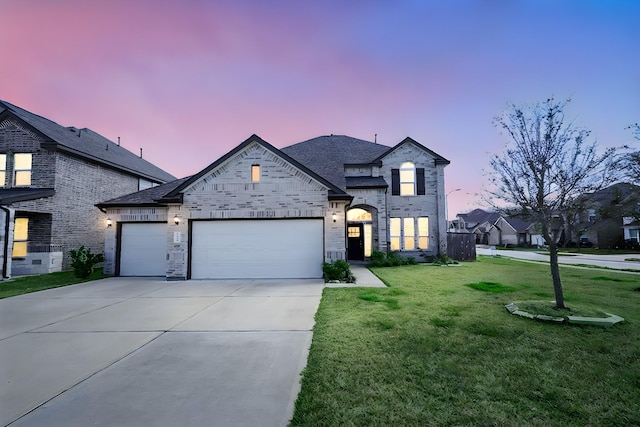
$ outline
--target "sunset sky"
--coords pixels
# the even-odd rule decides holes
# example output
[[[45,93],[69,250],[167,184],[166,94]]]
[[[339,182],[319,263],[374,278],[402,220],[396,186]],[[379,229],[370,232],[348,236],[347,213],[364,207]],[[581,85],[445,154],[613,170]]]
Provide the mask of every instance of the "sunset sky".
[[[445,170],[446,191],[462,189],[449,195],[450,216],[482,206],[479,197],[491,153],[503,153],[505,140],[491,123],[510,103],[533,103],[551,97],[572,99],[566,114],[575,124],[588,128],[601,147],[639,143],[625,127],[640,120],[640,0],[541,0],[343,1],[272,1],[0,0],[0,36],[3,42],[0,63],[0,98],[66,126],[87,127],[114,141],[121,137],[122,145],[137,154],[142,146],[145,158],[178,177],[194,174],[255,133],[278,148],[328,133],[344,134],[385,144],[394,146],[408,135],[452,162]]]

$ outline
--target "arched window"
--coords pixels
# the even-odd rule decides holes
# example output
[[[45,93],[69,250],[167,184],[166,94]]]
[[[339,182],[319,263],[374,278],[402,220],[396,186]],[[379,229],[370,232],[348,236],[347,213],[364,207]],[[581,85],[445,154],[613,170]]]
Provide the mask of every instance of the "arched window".
[[[363,209],[358,208],[354,208],[347,211],[347,221],[371,221],[372,217],[371,213]]]
[[[400,181],[400,196],[414,195],[416,194],[415,187],[416,180],[415,165],[410,162],[406,162],[401,165],[399,173]]]

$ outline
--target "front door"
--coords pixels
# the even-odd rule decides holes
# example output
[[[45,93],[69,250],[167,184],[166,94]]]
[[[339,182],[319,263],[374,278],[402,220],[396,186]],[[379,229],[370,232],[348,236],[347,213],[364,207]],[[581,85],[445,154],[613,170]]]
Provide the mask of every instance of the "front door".
[[[348,260],[364,260],[364,239],[363,224],[350,224],[347,226],[348,244]]]

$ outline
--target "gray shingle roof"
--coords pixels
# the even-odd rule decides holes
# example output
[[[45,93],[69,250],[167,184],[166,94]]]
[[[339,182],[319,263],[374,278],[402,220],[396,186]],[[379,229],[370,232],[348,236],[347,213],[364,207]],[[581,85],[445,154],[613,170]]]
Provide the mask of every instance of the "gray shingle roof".
[[[344,170],[344,164],[368,164],[375,161],[378,157],[390,150],[391,147],[343,135],[331,135],[310,139],[281,149],[281,151],[293,158],[313,171],[343,189],[347,188]]]
[[[95,162],[114,168],[154,181],[162,182],[173,181],[175,177],[113,142],[87,128],[81,129],[73,127],[65,127],[45,118],[32,113],[0,99],[0,115],[7,113],[21,120],[48,139],[42,146],[54,146],[59,150],[69,152]]]
[[[14,188],[0,188],[0,205],[7,205],[13,203],[49,197],[55,195],[55,190],[50,188],[25,188],[18,187]]]
[[[101,203],[95,206],[101,208],[131,206],[161,206],[162,204],[157,201],[169,193],[189,179],[191,176],[175,180],[161,185],[118,197]]]
[[[360,177],[346,177],[346,188],[384,188],[388,187],[388,183],[384,179],[383,177],[369,177],[364,176]]]

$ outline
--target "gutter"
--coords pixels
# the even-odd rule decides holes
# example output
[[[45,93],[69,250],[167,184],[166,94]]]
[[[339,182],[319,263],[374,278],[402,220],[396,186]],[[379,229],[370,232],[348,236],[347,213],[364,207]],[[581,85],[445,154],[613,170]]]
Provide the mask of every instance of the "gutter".
[[[9,245],[10,219],[10,210],[4,206],[0,205],[0,209],[4,211],[6,215],[5,226],[4,224],[5,230],[5,235],[4,242],[2,250],[3,250],[2,278],[4,279],[8,279],[11,277],[7,274],[8,272],[8,265]]]

